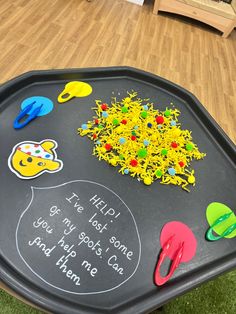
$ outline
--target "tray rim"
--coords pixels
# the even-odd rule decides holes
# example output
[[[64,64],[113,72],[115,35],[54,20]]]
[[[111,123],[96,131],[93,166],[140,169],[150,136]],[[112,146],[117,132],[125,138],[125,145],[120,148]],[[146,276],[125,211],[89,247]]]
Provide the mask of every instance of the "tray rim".
[[[184,100],[188,103],[193,103],[200,116],[204,117],[209,123],[203,125],[208,129],[210,134],[215,133],[216,140],[221,148],[226,145],[227,151],[223,150],[236,168],[236,147],[233,142],[196,97],[192,93],[178,85],[168,80],[151,73],[131,67],[125,66],[115,66],[111,67],[97,67],[64,69],[40,70],[30,71],[22,74],[0,85],[0,103],[9,97],[9,93],[17,86],[16,92],[22,88],[34,83],[55,81],[53,77],[61,75],[63,81],[71,80],[71,78],[62,77],[66,75],[75,76],[87,74],[87,78],[83,78],[83,80],[96,78],[95,74],[105,78],[113,77],[116,78],[131,78],[149,83],[170,92],[178,91],[183,96],[185,96]],[[191,282],[189,283],[187,276],[172,285],[166,286],[165,292],[160,289],[157,290],[157,294],[149,293],[149,295],[145,296],[135,304],[131,301],[118,307],[98,308],[79,305],[80,309],[80,313],[94,313],[94,309],[98,313],[145,313],[165,304],[174,297],[181,295],[207,281],[225,272],[236,268],[236,251],[222,258],[211,264],[209,272],[202,266],[197,273],[191,274]],[[78,304],[71,301],[66,301],[52,293],[46,292],[42,290],[30,280],[23,277],[13,266],[8,264],[2,256],[0,256],[0,279],[12,290],[30,302],[44,309],[58,313],[68,313],[68,309],[73,313],[78,313]],[[40,76],[47,76],[47,80],[40,80]],[[0,104],[0,111],[5,108]],[[157,86],[156,81],[161,84]],[[168,86],[170,90],[163,87]],[[224,263],[220,262],[224,259]],[[72,310],[71,305],[74,305]],[[152,80],[156,82],[149,82]],[[169,291],[166,292],[169,287]]]
[[[112,71],[114,75],[115,73],[123,72],[115,77],[133,77],[133,79],[137,79],[131,74],[135,74],[140,76],[140,80],[145,77],[150,79],[159,81],[163,85],[167,85],[173,89],[188,97],[189,101],[193,101],[197,109],[200,114],[209,120],[210,124],[208,127],[214,128],[217,135],[217,141],[223,141],[230,149],[232,151],[227,153],[230,155],[232,160],[236,152],[236,146],[234,143],[222,128],[201,103],[195,95],[191,92],[177,84],[170,81],[157,75],[143,70],[128,66],[113,66],[111,67],[95,67],[79,68],[59,69],[39,70],[35,70],[26,72],[7,81],[0,86],[0,103],[2,102],[2,98],[15,84],[19,84],[20,82],[24,82],[27,87],[27,81],[33,78],[36,79],[42,75],[48,76],[49,78],[56,75],[63,75],[67,74],[74,75],[82,74],[86,73],[90,75],[94,73],[106,74],[108,71]],[[38,83],[41,81],[36,81],[32,83]],[[47,81],[54,81],[52,78]],[[68,79],[63,78],[64,82]],[[0,104],[0,111],[2,107]],[[106,76],[110,78],[110,75]],[[43,79],[42,82],[46,82]]]

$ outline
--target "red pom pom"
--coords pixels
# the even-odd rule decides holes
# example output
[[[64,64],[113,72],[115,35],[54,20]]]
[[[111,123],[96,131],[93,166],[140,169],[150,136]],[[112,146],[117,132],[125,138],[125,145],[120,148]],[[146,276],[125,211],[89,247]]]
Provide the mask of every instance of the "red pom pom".
[[[180,161],[179,164],[180,167],[184,167],[184,162],[182,161]]]
[[[112,149],[112,146],[109,144],[105,144],[105,148],[108,152],[109,151]]]
[[[163,124],[164,122],[164,117],[162,116],[157,116],[156,119],[157,124]]]
[[[97,119],[95,119],[94,122],[97,126],[99,124],[99,120]]]
[[[108,107],[107,104],[103,103],[101,106],[101,108],[103,111],[107,110]]]
[[[171,145],[172,148],[177,148],[178,146],[179,145],[175,142],[172,142]]]
[[[120,122],[125,125],[127,124],[127,121],[128,120],[124,119]]]
[[[130,165],[134,167],[136,167],[138,165],[138,161],[134,159],[130,161]]]
[[[97,137],[97,135],[95,134],[93,134],[93,139],[96,139]]]
[[[136,140],[136,136],[132,135],[131,138],[132,141],[135,141]]]

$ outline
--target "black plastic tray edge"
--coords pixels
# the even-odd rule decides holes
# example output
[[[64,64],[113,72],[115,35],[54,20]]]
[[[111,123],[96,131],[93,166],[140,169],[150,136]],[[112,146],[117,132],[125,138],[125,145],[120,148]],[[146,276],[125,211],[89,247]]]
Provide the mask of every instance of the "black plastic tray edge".
[[[70,308],[70,313],[72,313],[71,308],[73,302],[63,300],[63,304],[61,298],[57,297],[49,292],[45,292],[40,289],[31,281],[27,279],[27,284],[21,284],[24,280],[19,272],[12,267],[9,267],[6,262],[1,260],[1,264],[0,275],[2,282],[14,292],[20,296],[25,299],[33,305],[33,304],[40,308],[40,309],[49,311],[52,313],[58,313],[63,314],[68,313],[68,308]],[[80,313],[94,314],[94,307],[90,308],[87,306],[80,305]],[[73,308],[73,314],[78,314],[78,305],[74,303]],[[96,313],[100,314],[104,314],[104,310],[97,308]],[[4,264],[4,267],[1,266]],[[60,303],[60,306],[57,305]]]
[[[32,71],[21,75],[7,82],[0,86],[0,104],[11,92],[14,93],[20,89],[32,83],[58,80],[58,75],[61,75],[61,80],[84,79],[95,78],[97,74],[101,79],[101,74],[105,77],[131,77],[154,85],[158,82],[158,86],[176,95],[184,100],[190,105],[194,105],[193,109],[199,117],[207,122],[204,124],[220,145],[225,151],[235,166],[236,160],[235,156],[236,152],[235,145],[194,95],[188,91],[174,83],[150,73],[130,67],[122,67],[88,68],[81,69],[49,70]],[[33,284],[22,285],[14,279],[17,277],[22,278],[17,272],[10,268],[5,261],[1,258],[0,278],[7,286],[18,294],[32,302],[32,295],[34,299],[33,303],[47,310],[57,313],[66,313],[67,306],[65,301],[65,307],[61,304],[59,308],[57,303],[48,298],[49,293],[44,293]],[[204,266],[194,274],[191,284],[186,285],[187,277],[174,284],[174,288],[176,297],[196,287],[202,283],[236,267],[236,252],[226,257],[223,263],[219,260],[211,267],[211,271],[206,272]],[[96,309],[98,313],[132,313],[145,313],[149,310],[154,309],[168,302],[174,296],[171,288],[168,294],[162,295],[162,290],[157,289],[158,301],[157,305],[156,295],[146,296],[144,304],[143,300],[136,303],[129,302],[118,308],[110,308],[106,310]],[[94,309],[88,312],[89,308],[81,306],[80,313],[94,313]],[[71,301],[67,303],[71,306]],[[75,314],[79,311],[75,309]],[[1,104],[0,111],[3,108]],[[42,80],[42,74],[44,77]]]
[[[210,124],[203,124],[209,129],[210,133],[215,133],[214,136],[217,140],[220,146],[226,146],[226,151],[230,158],[234,161],[236,150],[235,145],[224,131],[193,94],[187,90],[176,84],[158,76],[148,72],[127,66],[110,67],[75,69],[44,70],[32,71],[23,74],[17,77],[12,79],[0,86],[0,104],[9,92],[13,91],[13,87],[19,86],[18,90],[23,87],[35,82],[45,82],[45,76],[49,82],[50,81],[58,80],[59,74],[63,80],[79,79],[81,74],[81,78],[85,79],[94,78],[98,74],[101,78],[101,73],[104,78],[113,76],[116,77],[131,77],[135,79],[143,80],[154,85],[158,82],[160,87],[173,93],[176,93],[178,97],[182,98],[189,104],[194,104],[194,112],[203,120],[208,120]]]
[[[139,302],[133,303],[135,302],[126,303],[123,311],[122,309],[122,314],[134,313],[138,313],[142,314],[147,313],[147,306],[141,301],[145,299],[148,304],[148,310],[151,311],[157,308],[156,298],[158,295],[158,308],[165,304],[173,298],[173,290],[175,297],[178,297],[208,281],[213,279],[218,276],[236,267],[236,254],[232,253],[222,260],[221,266],[219,265],[219,261],[214,263],[210,263],[211,270],[207,272],[205,270],[205,265],[196,271],[191,273],[191,281],[188,280],[188,276],[183,276],[184,278],[179,277],[178,280],[171,282],[160,288],[157,288],[156,296],[151,292],[147,295],[142,297],[142,300],[140,299]],[[127,311],[124,309],[128,307],[133,311]],[[165,288],[168,289],[168,294],[166,293]],[[211,265],[214,264],[214,267]]]
[[[185,276],[184,280],[179,278],[177,282],[172,282],[161,288],[157,288],[156,295],[151,292],[134,302],[133,300],[117,308],[101,309],[97,308],[96,313],[100,314],[111,313],[116,314],[120,313],[127,314],[143,314],[153,310],[165,304],[173,298],[173,289],[175,292],[175,297],[179,296],[216,277],[236,267],[236,258],[235,254],[229,254],[221,264],[215,262],[213,268],[208,272],[204,271],[205,266],[195,271],[195,273],[191,274],[192,278],[191,282],[188,281],[188,276]],[[62,305],[61,299],[52,294],[52,298],[49,298],[50,294],[42,291],[36,286],[32,282],[28,281],[26,286],[19,283],[22,277],[17,271],[12,271],[4,260],[4,268],[1,269],[1,279],[14,292],[43,309],[56,313],[65,314],[68,310],[67,304],[70,308],[70,313],[93,314],[95,309],[80,305],[80,312],[76,309],[77,305],[73,308],[73,313],[71,307],[72,303],[63,301]],[[166,295],[165,287],[170,290]],[[156,296],[158,296],[158,305],[156,301]],[[60,306],[58,306],[58,302],[60,302]]]

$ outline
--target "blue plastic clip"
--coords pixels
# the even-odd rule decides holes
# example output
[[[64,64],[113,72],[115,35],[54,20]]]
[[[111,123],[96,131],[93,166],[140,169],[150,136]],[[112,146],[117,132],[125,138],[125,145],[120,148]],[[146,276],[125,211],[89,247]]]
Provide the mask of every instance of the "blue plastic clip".
[[[34,101],[23,109],[16,118],[13,125],[15,129],[20,129],[24,127],[33,120],[37,117],[43,105],[43,104],[33,110],[31,114],[21,123],[20,124],[20,120],[24,118],[27,114],[28,113],[29,113],[33,106],[36,102],[37,101]]]

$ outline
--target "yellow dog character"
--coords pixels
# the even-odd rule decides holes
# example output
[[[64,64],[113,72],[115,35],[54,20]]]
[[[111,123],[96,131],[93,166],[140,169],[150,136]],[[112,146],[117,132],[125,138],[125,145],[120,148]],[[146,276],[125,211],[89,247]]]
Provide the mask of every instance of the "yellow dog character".
[[[46,172],[51,173],[60,171],[63,167],[63,162],[57,159],[57,155],[55,150],[57,147],[57,142],[51,139],[47,139],[40,142],[27,141],[19,143],[14,147],[11,154],[8,159],[8,165],[11,171],[16,174],[19,178],[24,179],[31,179],[37,177]]]

